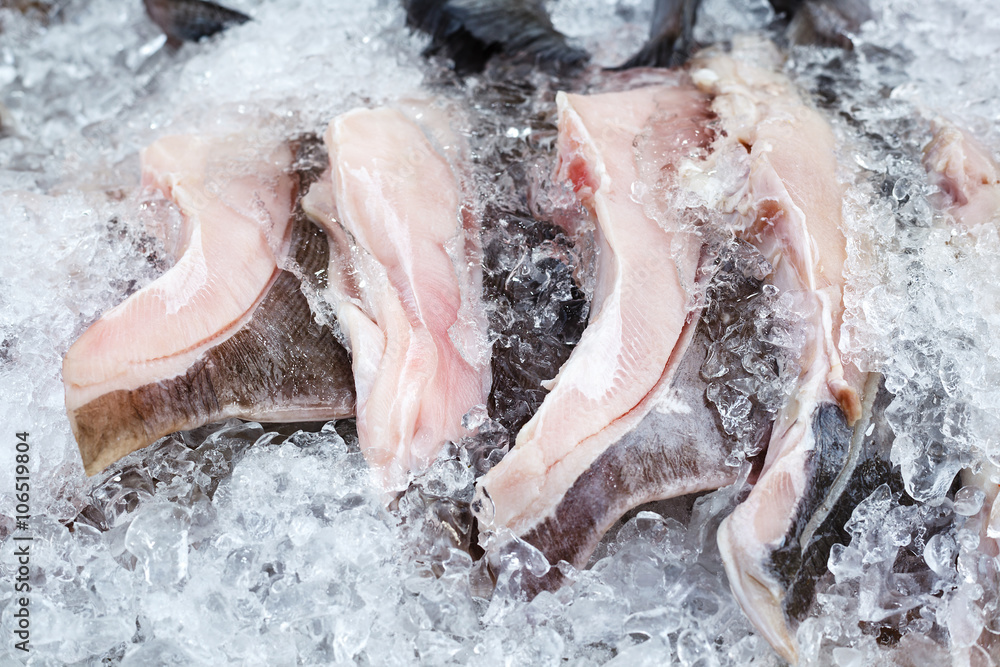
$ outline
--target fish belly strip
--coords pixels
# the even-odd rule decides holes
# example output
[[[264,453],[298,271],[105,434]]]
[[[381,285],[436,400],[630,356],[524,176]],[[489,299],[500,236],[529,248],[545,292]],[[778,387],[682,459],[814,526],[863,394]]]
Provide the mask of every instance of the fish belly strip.
[[[367,423],[369,399],[386,349],[386,336],[368,313],[375,312],[373,289],[369,286],[363,291],[358,283],[359,274],[381,275],[381,270],[367,253],[353,246],[351,240],[339,221],[332,184],[331,172],[327,170],[312,186],[301,202],[306,215],[327,233],[330,244],[330,255],[327,273],[328,283],[324,297],[335,307],[337,319],[351,354],[358,409],[357,414],[359,421]]]
[[[820,115],[805,105],[783,77],[727,56],[709,58],[693,76],[716,97],[712,103],[723,129],[712,155],[732,154],[741,145],[749,166],[745,193],[733,211],[741,236],[760,250],[774,268],[770,281],[791,297],[794,308],[802,318],[804,342],[800,352],[801,373],[794,391],[774,422],[763,471],[747,499],[720,526],[718,538],[731,585],[745,612],[782,656],[794,662],[798,651],[784,611],[785,596],[804,559],[805,549],[799,544],[812,512],[825,501],[826,488],[835,485],[847,460],[852,434],[850,427],[861,415],[860,394],[865,375],[842,365],[837,346],[843,311],[842,296],[846,242],[841,229],[842,186],[838,182],[834,136]],[[792,553],[786,564],[778,549]]]
[[[559,173],[572,184],[581,200],[596,214],[599,251],[598,282],[592,318],[572,354],[548,386],[550,390],[536,415],[519,431],[514,449],[480,481],[480,494],[488,497],[494,531],[505,527],[520,535],[553,511],[576,479],[609,447],[640,421],[649,407],[639,408],[645,398],[672,370],[671,360],[685,325],[692,319],[688,304],[702,245],[694,236],[678,233],[676,220],[656,221],[647,216],[642,205],[633,198],[632,186],[640,178],[633,143],[657,114],[674,114],[680,118],[704,117],[705,100],[691,85],[675,87],[650,87],[626,92],[586,96],[561,93],[556,97],[559,110]],[[676,143],[695,142],[694,127],[681,122]]]
[[[143,151],[143,182],[163,191],[183,212],[186,228],[183,255],[167,273],[103,315],[74,344],[66,356],[63,370],[70,410],[112,390],[131,389],[183,372],[208,343],[246,318],[274,276],[277,266],[273,247],[284,242],[292,204],[292,180],[285,171],[292,160],[286,147],[258,159],[248,175],[225,172],[225,160],[236,158],[242,146],[236,139],[214,141],[192,136],[171,136],[159,140]]]
[[[355,110],[333,120],[326,135],[331,162],[336,204],[342,226],[352,237],[362,293],[358,310],[346,319],[353,350],[365,350],[365,364],[355,366],[355,381],[367,396],[359,404],[359,438],[367,459],[379,473],[385,491],[404,489],[409,472],[421,470],[434,460],[443,444],[466,435],[461,419],[472,408],[486,402],[490,381],[487,354],[464,355],[453,339],[452,331],[462,331],[463,342],[468,343],[467,324],[461,317],[471,301],[479,305],[480,289],[467,257],[453,258],[448,249],[454,247],[464,254],[464,223],[459,184],[447,161],[438,154],[422,130],[397,110]],[[364,342],[358,337],[375,335],[375,328],[357,321],[364,314],[377,328],[384,340]],[[479,345],[486,345],[484,331]]]
[[[288,170],[292,155],[284,148],[248,159],[245,139],[206,140],[194,137],[170,137],[154,144],[144,153],[144,176],[147,183],[163,189],[181,207],[187,229],[181,258],[165,275],[102,317],[69,350],[63,363],[67,408],[87,473],[93,474],[111,462],[170,433],[230,417],[277,421],[338,418],[354,414],[354,395],[347,354],[327,328],[316,326],[298,278],[276,265],[291,250],[292,234],[292,200],[296,187]],[[325,245],[303,243],[299,254],[325,263]]]

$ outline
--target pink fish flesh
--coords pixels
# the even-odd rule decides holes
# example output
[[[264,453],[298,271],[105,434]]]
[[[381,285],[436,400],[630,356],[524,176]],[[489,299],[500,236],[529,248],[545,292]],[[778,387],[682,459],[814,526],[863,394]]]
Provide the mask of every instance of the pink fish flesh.
[[[695,431],[675,428],[676,437],[651,438],[627,437],[664,399],[681,365],[697,325],[705,271],[698,271],[704,250],[698,234],[683,230],[676,216],[653,220],[631,191],[640,176],[635,146],[640,135],[654,128],[659,133],[660,163],[668,172],[675,162],[706,145],[707,99],[683,79],[672,85],[585,96],[559,93],[559,176],[570,184],[597,221],[598,269],[590,322],[568,360],[546,387],[550,390],[538,411],[518,433],[514,448],[480,480],[476,494],[480,528],[493,534],[496,548],[519,536],[542,550],[553,564],[560,559],[582,567],[605,530],[627,509],[643,502],[712,488],[732,481],[733,470],[725,467],[718,449],[709,444],[700,452]],[[690,380],[685,398],[701,410],[696,363],[684,376]]]
[[[489,355],[481,297],[480,262],[474,240],[479,234],[462,199],[461,183],[446,157],[454,147],[431,143],[448,133],[427,132],[400,111],[384,108],[353,110],[334,119],[325,133],[331,162],[333,204],[325,214],[331,235],[347,243],[354,279],[340,282],[333,299],[338,302],[338,317],[351,345],[358,398],[358,431],[362,449],[386,493],[404,490],[410,473],[423,470],[436,458],[443,444],[468,435],[462,419],[473,407],[485,405],[490,385]],[[421,116],[430,124],[440,120],[429,110]],[[334,273],[343,276],[347,270],[343,265]]]
[[[168,272],[105,314],[80,336],[64,357],[63,372],[67,409],[87,472],[92,475],[124,455],[173,432],[232,417],[268,421],[293,421],[340,418],[354,414],[354,396],[347,355],[328,329],[315,324],[297,277],[277,267],[301,243],[293,209],[299,184],[290,169],[293,154],[286,145],[258,154],[246,137],[210,138],[175,136],[160,139],[143,152],[143,181],[171,198],[182,211],[185,226],[180,258]],[[317,245],[313,252],[327,252]]]
[[[804,341],[799,352],[800,375],[790,397],[775,419],[762,472],[748,498],[719,526],[718,539],[731,587],[748,617],[782,656],[793,663],[798,655],[793,629],[811,604],[813,582],[825,567],[825,558],[814,558],[815,532],[848,483],[860,447],[852,427],[863,413],[860,398],[867,378],[851,366],[842,365],[838,349],[846,242],[841,229],[842,187],[838,181],[834,136],[824,119],[801,101],[785,77],[729,56],[718,55],[699,58],[692,75],[703,89],[714,95],[713,106],[721,129],[709,159],[691,170],[697,188],[699,172],[709,178],[721,168],[743,173],[732,191],[722,193],[705,188],[706,201],[730,216],[737,235],[757,247],[774,269],[768,279],[788,297],[800,319]]]

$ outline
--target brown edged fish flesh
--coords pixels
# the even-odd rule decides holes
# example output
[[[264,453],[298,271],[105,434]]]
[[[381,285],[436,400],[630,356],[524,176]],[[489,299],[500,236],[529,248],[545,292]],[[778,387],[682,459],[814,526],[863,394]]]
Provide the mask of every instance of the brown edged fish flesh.
[[[176,264],[162,276],[109,311],[83,333],[66,354],[63,366],[67,410],[87,473],[95,474],[113,461],[168,434],[232,417],[264,421],[329,420],[354,414],[354,396],[348,355],[329,328],[317,324],[295,274],[280,268],[292,256],[305,260],[313,253],[327,254],[325,244],[311,243],[307,251],[298,246],[306,239],[294,212],[300,183],[291,170],[293,154],[289,145],[259,151],[249,137],[205,138],[173,135],[159,140],[142,152],[143,182],[170,197],[180,208],[184,222],[181,252]]]
[[[685,390],[699,406],[696,354],[684,364],[698,322],[706,276],[704,243],[695,231],[683,228],[677,216],[654,220],[633,194],[633,184],[640,176],[637,140],[643,133],[656,132],[659,163],[668,174],[676,162],[707,145],[708,99],[681,76],[671,84],[593,95],[559,94],[558,175],[571,186],[596,221],[597,277],[589,322],[579,342],[555,378],[546,383],[549,392],[537,412],[518,433],[514,448],[479,481],[476,504],[481,529],[494,534],[494,550],[519,537],[538,547],[553,564],[561,559],[582,567],[603,533],[624,511],[643,502],[717,487],[733,481],[734,473],[710,445],[700,452],[697,433],[678,421],[673,436],[626,438],[649,414],[669,403],[666,399],[682,366]],[[549,588],[557,581],[538,584]]]
[[[793,663],[798,655],[793,631],[811,604],[811,587],[802,585],[825,573],[825,558],[814,556],[816,531],[847,486],[859,458],[854,426],[861,416],[866,376],[840,360],[838,342],[843,310],[843,269],[847,246],[841,227],[842,187],[838,181],[834,136],[825,119],[801,100],[787,79],[765,68],[725,55],[706,55],[694,64],[693,78],[712,96],[720,130],[707,161],[691,168],[691,182],[698,187],[698,174],[705,175],[705,200],[729,216],[738,237],[755,246],[773,268],[768,280],[784,295],[800,322],[802,341],[798,354],[799,376],[785,406],[776,414],[762,471],[749,496],[719,527],[718,539],[730,584],[745,613],[781,655]],[[718,188],[713,175],[724,171],[739,173],[731,192]]]

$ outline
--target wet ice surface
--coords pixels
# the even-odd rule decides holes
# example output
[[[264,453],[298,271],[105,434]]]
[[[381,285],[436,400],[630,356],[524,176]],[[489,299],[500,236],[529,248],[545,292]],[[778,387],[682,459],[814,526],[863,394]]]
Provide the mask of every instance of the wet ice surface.
[[[419,86],[421,39],[408,37],[394,2],[230,2],[256,20],[172,55],[138,3],[94,0],[65,7],[47,30],[9,10],[0,10],[0,87],[14,127],[0,136],[0,260],[0,411],[8,431],[29,430],[33,447],[32,663],[217,664],[499,664],[771,664],[778,661],[741,615],[729,593],[715,546],[714,527],[735,503],[737,488],[698,498],[692,512],[637,513],[601,546],[590,570],[567,573],[575,584],[525,603],[502,581],[492,598],[488,576],[465,552],[469,521],[461,503],[471,495],[474,474],[490,464],[490,450],[456,451],[416,482],[392,513],[381,508],[348,423],[299,434],[291,427],[275,433],[235,422],[165,439],[92,480],[85,480],[64,413],[59,369],[63,353],[87,323],[162,272],[171,260],[146,227],[176,225],[176,211],[138,190],[138,149],[161,134],[263,123],[284,134],[318,130],[331,116],[356,104],[376,104]],[[887,485],[862,502],[848,527],[853,541],[834,551],[818,614],[799,630],[804,659],[814,663],[865,664],[900,631],[916,631],[907,641],[931,653],[972,646],[983,626],[998,631],[996,560],[980,557],[974,516],[981,501],[972,487],[949,490],[958,467],[989,457],[998,462],[1000,248],[996,234],[951,236],[933,217],[918,152],[929,127],[914,111],[948,112],[998,148],[998,22],[987,3],[876,2],[880,21],[866,32],[867,45],[828,81],[819,76],[836,52],[797,51],[789,68],[839,120],[838,132],[859,142],[847,219],[850,239],[847,356],[883,373],[898,397],[887,415],[898,434],[893,454],[918,505]],[[561,308],[537,311],[542,329],[585,315],[564,266],[580,259],[568,239],[549,229],[524,229],[515,215],[523,202],[499,202],[510,225],[494,229],[492,240],[541,239],[529,253],[498,252],[496,270],[510,299],[531,288],[546,291]],[[754,434],[738,432],[746,410],[772,410],[782,391],[756,405],[746,397],[773,371],[753,363],[763,350],[749,347],[764,319],[751,318],[716,333],[721,355],[705,374],[716,379],[721,422],[753,452]],[[554,21],[609,65],[624,61],[645,38],[647,3],[560,1],[553,6]],[[764,28],[773,17],[764,1],[705,0],[700,38],[722,38],[741,28]],[[504,129],[500,149],[521,152],[528,141],[552,141],[551,117],[540,108],[534,121]],[[10,541],[0,559],[0,633],[12,637]],[[0,536],[11,534],[11,477],[0,478]],[[496,326],[503,309],[493,319],[498,343],[512,348],[527,341],[526,332]],[[507,428],[525,416],[516,397],[492,416]],[[550,344],[565,347],[578,334],[566,325]],[[0,469],[11,470],[11,448],[1,448]],[[769,313],[771,296],[761,292],[756,312]],[[5,639],[0,657],[23,659]],[[525,567],[546,567],[526,551]]]
[[[708,290],[702,324],[710,341],[706,358],[701,369],[702,376],[708,383],[706,398],[716,409],[722,430],[738,442],[728,463],[737,467],[745,460],[760,454],[766,446],[771,433],[770,424],[792,391],[800,369],[794,353],[801,344],[800,336],[796,335],[796,320],[776,288],[764,281],[773,269],[752,245],[734,240],[720,249],[717,272]]]

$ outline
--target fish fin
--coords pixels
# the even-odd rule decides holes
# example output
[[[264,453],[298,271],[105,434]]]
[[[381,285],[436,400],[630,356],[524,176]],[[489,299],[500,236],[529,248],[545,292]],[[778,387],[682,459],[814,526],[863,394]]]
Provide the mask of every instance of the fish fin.
[[[788,30],[789,39],[796,44],[815,45],[829,47],[839,47],[849,51],[853,49],[852,35],[856,34],[864,22],[874,17],[866,0],[807,0],[795,6]]]
[[[650,37],[641,49],[624,64],[614,69],[621,70],[639,67],[656,67],[671,68],[683,65],[696,49],[693,32],[698,10],[701,0],[656,0],[650,31]]]
[[[532,0],[516,0],[506,3],[495,0],[404,0],[408,26],[431,35],[432,42],[425,55],[441,53],[454,61],[455,71],[464,74],[480,72],[490,58],[499,53],[514,57],[531,57],[541,64],[561,67],[576,67],[585,63],[590,57],[584,50],[569,44],[565,36],[554,28],[549,16],[541,4]]]
[[[242,13],[206,0],[143,0],[148,15],[165,33],[171,46],[179,46],[185,41],[196,41],[215,34],[235,25],[249,21],[250,17]]]

